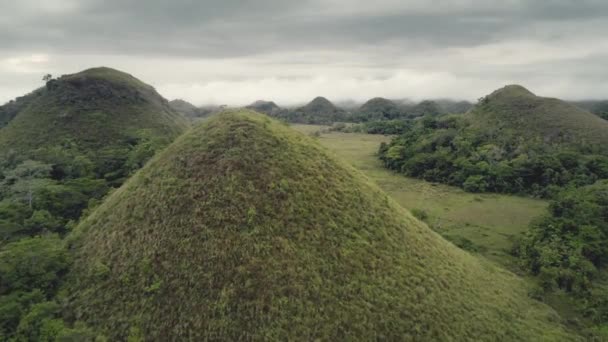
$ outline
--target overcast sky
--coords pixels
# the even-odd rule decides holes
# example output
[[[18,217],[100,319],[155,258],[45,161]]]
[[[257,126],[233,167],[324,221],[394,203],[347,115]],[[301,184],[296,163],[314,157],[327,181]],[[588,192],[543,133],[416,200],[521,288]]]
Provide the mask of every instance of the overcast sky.
[[[264,98],[285,105],[305,102],[320,94],[336,101],[351,99],[359,101],[374,97],[422,99],[443,97],[474,100],[505,84],[518,83],[541,95],[570,99],[589,98],[608,98],[608,0],[306,0],[171,0],[0,0],[0,103],[40,87],[43,74],[61,75],[96,66],[108,66],[125,71],[156,87],[168,99],[182,98],[197,104],[210,103],[240,105]]]

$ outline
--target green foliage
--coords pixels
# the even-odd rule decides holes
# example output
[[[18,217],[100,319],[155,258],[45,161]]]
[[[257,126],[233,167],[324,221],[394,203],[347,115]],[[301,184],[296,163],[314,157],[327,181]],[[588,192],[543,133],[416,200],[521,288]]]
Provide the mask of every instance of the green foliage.
[[[16,334],[18,341],[54,341],[54,337],[63,327],[63,323],[56,317],[59,311],[59,306],[53,302],[44,302],[54,296],[61,282],[63,275],[67,272],[71,259],[63,241],[55,235],[41,237],[27,238],[8,244],[0,249],[0,314],[0,336],[12,336]]]
[[[493,340],[563,340],[576,338],[566,333],[545,306],[529,299],[524,284],[513,276],[454,247],[410,215],[349,166],[336,160],[309,138],[263,116],[247,112],[228,112],[211,119],[178,139],[112,195],[77,227],[70,239],[76,255],[72,276],[66,283],[65,292],[70,293],[69,316],[78,317],[113,340],[215,339],[220,340],[287,340],[294,339],[345,340],[402,339],[437,340],[464,339]],[[99,265],[105,265],[111,270],[99,276]]]
[[[0,265],[0,294],[18,290],[21,291],[30,291],[34,289],[40,289],[47,293],[51,293],[56,289],[61,273],[67,270],[69,263],[69,256],[61,240],[56,236],[47,236],[43,237],[26,238],[6,245],[0,251],[0,259],[2,262]]]
[[[32,216],[25,220],[24,221],[24,226],[27,230],[30,235],[35,235],[39,234],[43,232],[59,232],[63,225],[61,221],[52,215],[49,211],[45,210],[36,210],[32,212]]]
[[[66,323],[61,318],[61,307],[58,303],[51,301],[37,303],[31,307],[28,313],[23,316],[19,322],[12,340],[17,341],[65,342],[91,342],[95,341],[99,342],[107,340],[103,336],[98,334],[81,322],[76,322],[73,327],[66,326]]]
[[[575,310],[595,325],[599,325],[597,333],[601,334],[601,326],[608,323],[608,288],[604,284],[602,277],[608,263],[608,181],[602,181],[593,185],[581,188],[571,189],[560,192],[549,207],[549,213],[534,222],[525,236],[520,242],[516,251],[525,269],[536,276],[539,284],[546,294],[559,290],[563,290],[575,299]]]
[[[40,290],[35,290],[30,292],[14,291],[9,294],[0,295],[0,337],[4,337],[6,339],[14,334],[21,319],[28,311],[31,306],[46,300],[45,294]]]
[[[33,305],[28,313],[22,317],[16,331],[16,341],[39,341],[50,342],[55,340],[60,331],[64,329],[63,321],[56,318],[60,312],[60,306],[54,302],[44,302]]]
[[[592,281],[598,274],[599,269],[605,267],[608,261],[608,181],[603,181],[588,187],[572,189],[561,192],[549,207],[549,214],[535,222],[520,247],[520,253],[527,269],[536,274],[540,274],[545,288],[550,289],[557,287],[580,294],[588,291]]]
[[[479,192],[483,192],[487,191],[488,187],[488,183],[486,181],[484,176],[480,175],[473,175],[475,176],[470,176],[463,182],[462,186],[465,191],[476,193]]]

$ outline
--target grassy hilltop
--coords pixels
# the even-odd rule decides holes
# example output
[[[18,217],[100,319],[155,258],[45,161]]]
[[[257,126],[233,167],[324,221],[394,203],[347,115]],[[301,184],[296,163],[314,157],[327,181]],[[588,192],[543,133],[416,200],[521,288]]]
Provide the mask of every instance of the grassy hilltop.
[[[413,217],[351,167],[339,161],[311,139],[259,114],[244,111],[224,113],[192,129],[150,162],[79,225],[71,239],[76,261],[66,291],[72,318],[84,321],[113,339],[125,339],[129,336],[148,339],[287,340],[291,339],[352,340],[572,340],[559,323],[559,317],[547,307],[528,298],[526,286],[514,276],[472,256],[450,244]]]

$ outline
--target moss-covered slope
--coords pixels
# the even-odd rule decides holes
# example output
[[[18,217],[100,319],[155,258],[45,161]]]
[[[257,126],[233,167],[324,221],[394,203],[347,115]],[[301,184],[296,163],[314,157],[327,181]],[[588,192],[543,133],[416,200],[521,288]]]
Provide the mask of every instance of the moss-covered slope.
[[[461,251],[428,229],[352,168],[339,161],[312,140],[260,114],[244,111],[223,113],[183,135],[120,188],[76,229],[71,239],[75,257],[74,269],[65,292],[69,295],[70,317],[85,321],[115,341],[139,334],[147,340],[342,340],[511,341],[568,340],[555,313],[543,305],[529,299],[523,283],[514,276]]]

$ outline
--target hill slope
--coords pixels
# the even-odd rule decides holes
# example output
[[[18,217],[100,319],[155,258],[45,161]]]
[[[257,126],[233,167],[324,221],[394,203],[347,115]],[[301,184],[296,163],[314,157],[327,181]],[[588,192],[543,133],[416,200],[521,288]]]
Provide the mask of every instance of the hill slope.
[[[5,104],[0,107],[0,128],[6,126],[16,115],[33,101],[37,97],[44,93],[44,88],[40,88],[30,93],[12,100]]]
[[[26,103],[18,109],[6,126],[0,130],[0,155],[4,155],[12,151],[34,157],[44,154],[40,149],[46,150],[58,146],[75,149],[85,154],[99,167],[108,163],[121,154],[117,149],[127,149],[143,139],[164,139],[167,143],[183,131],[187,126],[185,119],[171,108],[166,100],[159,95],[151,86],[147,85],[128,74],[108,68],[94,68],[75,74],[63,76],[58,79],[49,81],[45,87],[40,89],[26,99]]]
[[[256,113],[245,112],[225,112],[183,135],[119,189],[78,227],[72,238],[75,255],[74,269],[67,289],[72,317],[86,321],[113,340],[123,340],[130,334],[139,333],[147,340],[300,340],[518,340],[567,339],[554,314],[543,305],[529,299],[523,283],[510,274],[493,267],[452,246],[406,212],[358,172],[333,157],[311,139]]]

